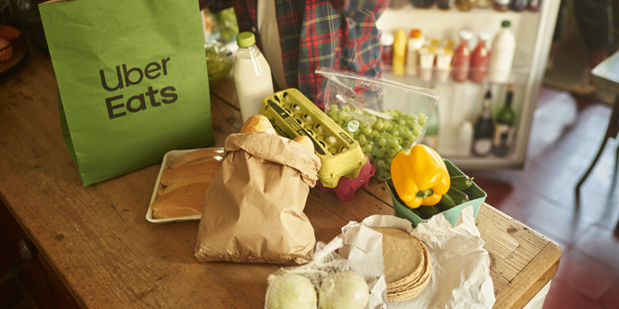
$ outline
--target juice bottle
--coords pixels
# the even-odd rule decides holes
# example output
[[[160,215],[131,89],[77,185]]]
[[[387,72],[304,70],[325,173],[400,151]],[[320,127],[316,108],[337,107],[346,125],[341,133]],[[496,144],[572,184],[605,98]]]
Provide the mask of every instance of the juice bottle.
[[[494,10],[503,12],[508,10],[509,8],[510,0],[493,0],[493,8]]]
[[[488,76],[490,82],[495,83],[504,83],[508,81],[511,74],[511,70],[516,44],[514,35],[511,29],[511,22],[507,20],[504,20],[501,25],[501,29],[494,39],[492,43],[490,62]]]
[[[255,44],[255,35],[251,32],[243,32],[238,34],[236,39],[239,47],[233,69],[234,80],[236,88],[242,117],[244,122],[251,116],[258,114],[263,98],[274,93],[270,67],[265,58]]]
[[[404,73],[405,67],[404,67],[406,55],[407,39],[405,31],[403,29],[399,29],[395,35],[393,46],[393,50],[392,67],[394,75],[403,75]]]
[[[457,82],[463,82],[468,79],[470,63],[471,59],[471,52],[470,48],[468,44],[473,35],[471,31],[465,30],[461,30],[459,34],[461,40],[459,45],[454,52],[453,61],[452,79]]]
[[[406,60],[406,74],[410,76],[417,76],[418,58],[418,50],[424,45],[425,39],[422,35],[421,31],[418,29],[414,29],[410,31],[408,40],[408,44],[406,54],[407,55]]]
[[[489,34],[482,32],[478,32],[478,43],[476,47],[471,56],[470,74],[469,75],[470,80],[476,83],[482,83],[485,77],[487,70],[488,63],[490,52],[487,46],[487,42],[489,39]]]

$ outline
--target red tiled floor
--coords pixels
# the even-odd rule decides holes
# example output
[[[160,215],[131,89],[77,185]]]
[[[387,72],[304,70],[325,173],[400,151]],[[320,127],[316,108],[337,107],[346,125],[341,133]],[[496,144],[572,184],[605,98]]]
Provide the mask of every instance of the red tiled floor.
[[[588,167],[598,150],[607,127],[611,111],[609,106],[575,99],[567,93],[542,87],[537,108],[534,115],[524,169],[518,170],[466,171],[488,194],[488,203],[546,236],[559,244],[562,250],[562,257],[559,270],[553,281],[544,306],[545,309],[559,309],[579,308],[604,309],[619,308],[619,236],[614,235],[613,231],[619,220],[619,195],[616,181],[612,182],[615,165],[615,152],[619,142],[613,140],[609,141],[601,158],[581,189],[580,211],[576,212],[575,186]]]
[[[611,286],[616,279],[619,279],[619,271],[603,263],[590,260],[588,257],[573,249],[569,249],[562,253],[561,261],[559,271],[555,277],[553,282],[559,281],[577,292],[590,299],[595,300],[599,300]]]
[[[599,226],[594,226],[579,237],[575,244],[575,248],[593,259],[601,261],[613,267],[617,270],[619,270],[619,240],[613,235],[612,230],[598,227]]]
[[[566,285],[559,281],[553,281],[549,292],[547,296],[544,304],[544,308],[547,309],[561,308],[562,309],[582,309],[590,307],[597,304],[593,301],[572,289]]]
[[[609,308],[619,308],[619,278],[617,278],[614,283],[606,292],[602,297],[600,303],[600,304],[604,305]]]

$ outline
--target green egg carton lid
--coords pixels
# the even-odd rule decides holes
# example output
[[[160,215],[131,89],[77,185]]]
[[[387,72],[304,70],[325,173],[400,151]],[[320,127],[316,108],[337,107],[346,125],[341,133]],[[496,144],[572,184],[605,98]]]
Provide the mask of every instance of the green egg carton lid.
[[[358,143],[321,110],[297,89],[290,88],[264,98],[259,113],[267,117],[279,135],[292,139],[302,135],[308,136],[314,144],[315,152],[321,160],[322,166],[318,173],[319,179],[324,187],[333,188],[337,186],[340,177],[356,178],[366,161],[365,157]]]

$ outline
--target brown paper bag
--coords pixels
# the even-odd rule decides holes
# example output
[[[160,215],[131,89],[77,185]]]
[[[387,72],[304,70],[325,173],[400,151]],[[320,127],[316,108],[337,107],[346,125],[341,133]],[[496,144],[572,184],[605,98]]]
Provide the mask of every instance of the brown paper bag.
[[[270,133],[256,132],[257,133],[234,134],[228,136],[225,142],[225,157],[207,192],[198,233],[195,255],[200,261],[222,261],[268,263],[306,263],[315,244],[315,237],[313,227],[303,212],[310,188],[314,187],[321,164],[317,156],[299,143]]]

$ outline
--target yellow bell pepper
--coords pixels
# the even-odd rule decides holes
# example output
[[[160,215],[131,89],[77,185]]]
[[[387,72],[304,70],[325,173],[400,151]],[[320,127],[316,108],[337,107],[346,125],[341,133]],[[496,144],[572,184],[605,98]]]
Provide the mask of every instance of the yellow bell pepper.
[[[443,160],[439,154],[431,148],[421,144],[412,147],[410,154],[403,151],[395,156],[391,164],[391,175],[393,184],[396,191],[401,200],[405,202],[408,207],[413,208],[417,208],[421,205],[430,206],[437,204],[441,199],[442,195],[446,194],[450,187],[450,177],[445,164]]]

